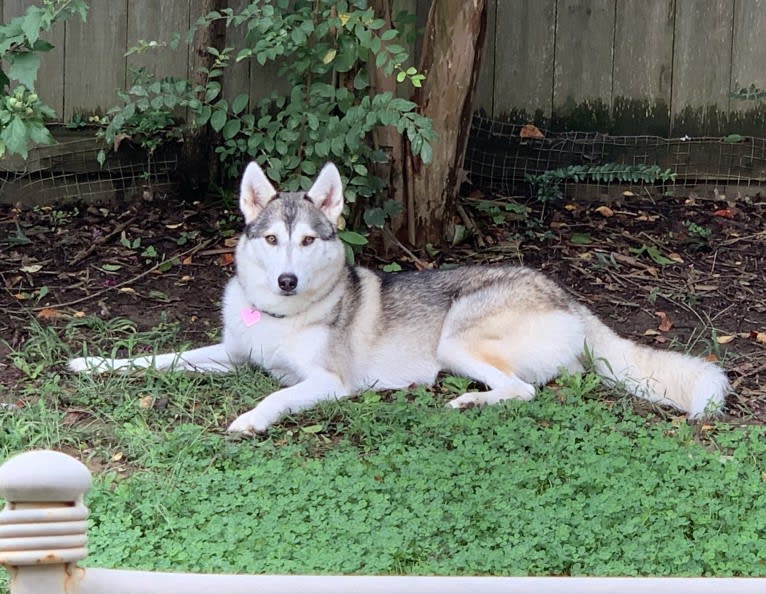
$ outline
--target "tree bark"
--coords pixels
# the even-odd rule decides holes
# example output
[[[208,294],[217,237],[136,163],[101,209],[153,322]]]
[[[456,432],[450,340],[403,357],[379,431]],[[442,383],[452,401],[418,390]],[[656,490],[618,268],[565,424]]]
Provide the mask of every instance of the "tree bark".
[[[211,170],[216,166],[212,162],[211,148],[212,144],[212,129],[207,125],[201,128],[190,130],[183,143],[179,160],[179,179],[182,193],[205,193],[210,179]],[[216,20],[209,27],[197,29],[192,43],[190,64],[193,71],[190,78],[193,86],[206,85],[208,78],[206,71],[212,68],[215,58],[208,50],[211,46],[221,51],[225,45],[226,29],[224,20]],[[228,5],[227,0],[203,0],[198,6],[198,13],[193,16],[194,20],[213,11],[220,11]],[[205,95],[202,91],[200,99]]]
[[[438,244],[451,239],[454,232],[454,212],[460,185],[464,178],[463,163],[473,111],[473,105],[487,29],[487,0],[432,0],[425,29],[419,71],[427,76],[415,98],[422,114],[431,118],[438,137],[433,143],[433,162],[426,166],[415,156],[408,154],[405,159],[407,241],[418,248],[430,243]]]

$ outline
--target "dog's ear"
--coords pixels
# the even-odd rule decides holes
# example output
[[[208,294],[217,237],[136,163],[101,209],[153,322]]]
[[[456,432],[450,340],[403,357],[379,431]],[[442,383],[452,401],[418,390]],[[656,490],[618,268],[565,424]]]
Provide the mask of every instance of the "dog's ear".
[[[252,222],[266,205],[269,202],[278,194],[258,164],[254,161],[249,163],[243,174],[240,191],[240,208],[245,218],[246,223]]]
[[[307,193],[307,196],[316,207],[323,212],[328,219],[336,225],[343,209],[343,188],[341,178],[337,168],[331,163],[327,163],[322,169],[314,183]]]

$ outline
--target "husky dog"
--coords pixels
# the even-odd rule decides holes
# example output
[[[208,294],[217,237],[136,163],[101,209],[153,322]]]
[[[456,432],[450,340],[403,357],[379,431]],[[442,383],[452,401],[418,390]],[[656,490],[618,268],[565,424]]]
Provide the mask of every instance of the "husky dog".
[[[182,352],[123,359],[87,357],[70,360],[69,369],[80,372],[99,372],[137,368],[223,372],[246,362],[267,370],[286,387],[267,396],[253,409],[234,419],[228,431],[247,433],[262,432],[284,415],[304,410],[324,400],[339,399],[366,389],[384,390],[433,383],[442,369],[469,377],[486,386],[488,390],[465,393],[448,403],[456,408],[495,403],[509,399],[532,400],[536,385],[545,384],[564,369],[575,373],[590,361],[600,375],[636,396],[680,409],[693,418],[719,411],[730,386],[721,368],[700,358],[641,346],[617,335],[555,283],[538,272],[521,266],[468,266],[451,270],[385,274],[345,263],[344,247],[337,235],[337,223],[343,208],[343,188],[338,169],[328,162],[308,192],[277,192],[256,163],[250,163],[244,172],[239,200],[246,224],[236,250],[236,276],[230,280],[223,296],[223,341],[219,344]]]

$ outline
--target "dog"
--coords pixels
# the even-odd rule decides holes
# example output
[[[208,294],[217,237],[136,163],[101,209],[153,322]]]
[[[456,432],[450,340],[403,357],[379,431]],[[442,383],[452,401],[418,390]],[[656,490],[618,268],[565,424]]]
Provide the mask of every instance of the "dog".
[[[344,246],[338,235],[337,225],[344,206],[341,176],[332,162],[324,166],[308,192],[277,192],[255,161],[246,167],[241,183],[240,206],[246,224],[236,249],[236,275],[228,282],[222,300],[223,342],[187,351],[126,359],[83,357],[69,361],[71,371],[93,373],[140,368],[224,373],[247,362],[268,371],[285,387],[269,395],[232,422],[228,431],[248,434],[263,432],[286,414],[305,410],[322,401],[343,398],[367,389],[382,390],[434,383],[440,370],[466,376],[487,387],[484,391],[469,392],[449,401],[449,406],[460,408],[496,403],[509,399],[532,400],[536,389],[564,371],[580,372],[589,364],[604,378],[640,398],[676,408],[695,418],[719,411],[730,388],[723,369],[701,358],[642,346],[619,336],[544,274],[522,266],[467,266],[454,269],[385,273],[347,264]]]

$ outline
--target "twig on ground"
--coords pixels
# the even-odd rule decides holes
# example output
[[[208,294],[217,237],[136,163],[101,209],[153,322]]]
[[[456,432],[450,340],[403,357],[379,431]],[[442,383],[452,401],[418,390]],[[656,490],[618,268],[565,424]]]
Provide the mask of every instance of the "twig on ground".
[[[92,299],[116,289],[132,284],[137,281],[156,270],[168,260],[163,260],[150,268],[129,279],[80,298],[61,303],[30,308],[28,311],[41,311],[45,309],[55,309],[72,306]],[[179,254],[173,255],[170,259],[176,258],[180,260],[184,257],[195,253],[212,243],[213,239],[209,239]]]

